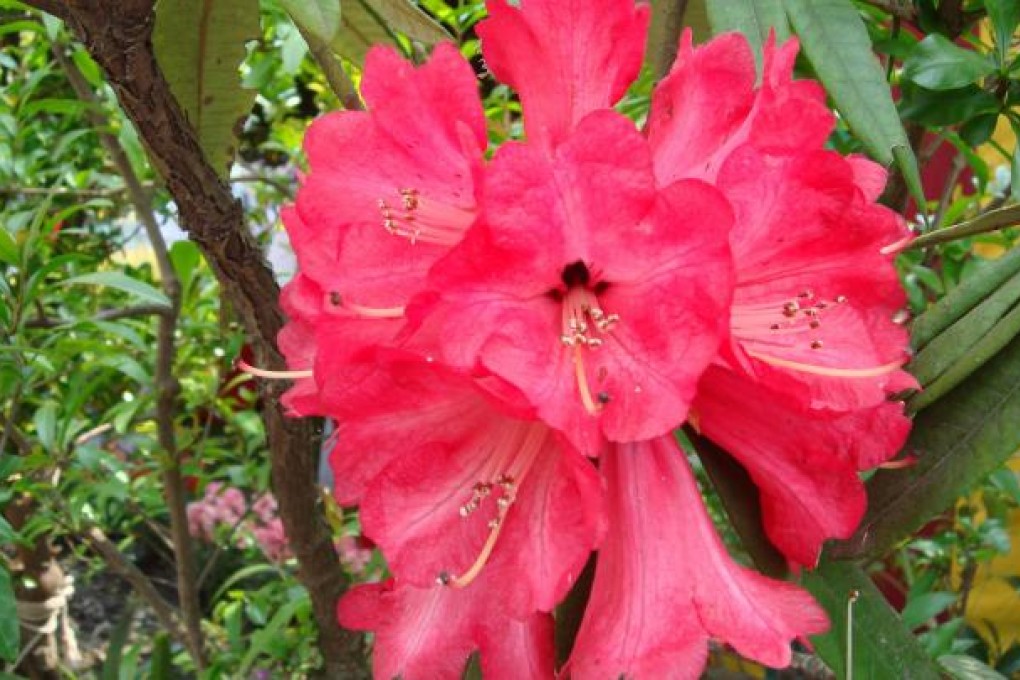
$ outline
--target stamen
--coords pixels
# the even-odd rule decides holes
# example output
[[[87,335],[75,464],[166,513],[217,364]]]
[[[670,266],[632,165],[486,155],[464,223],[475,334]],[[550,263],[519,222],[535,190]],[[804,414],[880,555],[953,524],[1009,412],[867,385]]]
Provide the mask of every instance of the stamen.
[[[441,245],[452,245],[458,242],[474,218],[474,210],[440,203],[423,198],[416,188],[399,188],[397,192],[399,208],[391,206],[384,198],[377,199],[377,205],[381,215],[383,228],[390,234],[407,239],[413,244],[420,242]]]
[[[882,376],[898,369],[905,363],[905,359],[878,366],[865,368],[841,368],[813,365],[784,359],[748,350],[749,355],[766,363],[778,367],[787,368],[801,372],[817,375],[833,377],[861,378]]]
[[[281,380],[294,380],[314,377],[312,369],[302,370],[295,370],[277,371],[258,368],[249,364],[242,359],[238,359],[236,363],[238,369],[245,373],[266,379]]]
[[[446,571],[441,572],[437,579],[438,583],[456,588],[466,588],[480,573],[490,558],[495,547],[507,516],[516,499],[517,490],[533,465],[545,442],[548,432],[547,427],[538,425],[529,427],[518,448],[513,452],[508,471],[500,475],[494,482],[503,493],[495,502],[497,513],[487,524],[489,531],[487,538],[474,562],[465,572],[455,577]],[[474,485],[472,504],[484,487],[486,497],[494,487],[493,483],[485,482]],[[465,516],[462,508],[461,516]]]

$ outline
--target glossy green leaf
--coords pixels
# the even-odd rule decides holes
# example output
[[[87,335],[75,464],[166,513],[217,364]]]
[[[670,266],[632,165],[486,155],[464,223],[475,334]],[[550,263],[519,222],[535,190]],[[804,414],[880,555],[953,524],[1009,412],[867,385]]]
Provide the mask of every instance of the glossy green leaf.
[[[6,546],[14,543],[17,539],[17,535],[13,528],[2,514],[0,516],[0,546]]]
[[[973,657],[961,655],[945,655],[938,658],[938,663],[952,680],[1008,680],[1005,676]]]
[[[972,84],[994,72],[995,68],[991,61],[976,52],[960,47],[940,34],[931,34],[915,46],[903,65],[902,76],[925,88],[933,90],[957,89]]]
[[[753,46],[757,63],[760,71],[762,50],[771,30],[775,30],[778,42],[783,42],[790,36],[790,30],[782,0],[706,0],[706,7],[710,26],[714,35],[730,31],[738,31],[744,34]]]
[[[922,205],[924,200],[917,162],[903,128],[882,68],[873,53],[871,41],[864,23],[851,0],[783,0],[791,24],[799,37],[804,51],[846,122],[876,160],[887,166],[895,162],[899,167],[914,198]]]
[[[804,572],[802,582],[829,614],[831,629],[825,634],[811,638],[817,652],[839,679],[847,678],[848,654],[852,657],[853,677],[870,680],[937,680],[941,677],[937,668],[861,567],[848,562],[831,562],[824,560],[816,570]],[[848,652],[847,628],[852,627],[851,645]],[[855,597],[852,608],[848,607],[851,597]]]
[[[19,265],[20,258],[19,249],[16,241],[6,228],[0,227],[0,261],[15,266]]]
[[[172,666],[172,656],[169,635],[164,631],[160,631],[155,634],[151,655],[148,680],[168,680],[173,677],[171,672]]]
[[[1011,250],[997,260],[984,263],[980,268],[915,320],[911,327],[911,343],[915,350],[921,350],[939,334],[943,332],[1006,282],[1020,273],[1020,247]]]
[[[341,9],[340,0],[281,0],[281,4],[295,23],[302,27],[304,31],[327,43],[333,40],[339,31],[341,23]]]
[[[904,119],[932,126],[956,125],[979,115],[995,113],[999,110],[999,102],[992,94],[974,85],[958,89],[938,91],[925,89],[904,81],[902,91],[903,98],[900,107],[900,112]]]
[[[169,306],[169,300],[163,293],[151,285],[128,276],[122,272],[114,271],[107,271],[82,275],[70,278],[63,282],[63,285],[78,285],[83,284],[105,286],[121,290],[134,296],[145,302],[165,305]]]
[[[36,410],[33,417],[33,422],[38,440],[45,450],[52,452],[56,447],[58,406],[55,402],[47,401]]]
[[[0,658],[12,662],[17,658],[20,644],[20,634],[16,606],[16,602],[10,574],[0,562]]]
[[[153,40],[157,60],[175,96],[196,132],[206,159],[224,177],[233,159],[236,147],[235,128],[252,107],[257,93],[242,88],[239,67],[246,54],[245,42],[261,37],[258,0],[157,0]]]
[[[912,598],[907,602],[900,615],[903,625],[909,630],[913,630],[926,623],[944,611],[958,600],[959,594],[935,591],[922,594]]]
[[[905,537],[914,532],[968,491],[972,485],[1000,467],[1020,446],[1020,338],[1015,338],[982,368],[946,396],[921,412],[915,419],[913,429],[905,448],[906,452],[917,457],[916,465],[896,470],[879,470],[868,482],[868,510],[854,537],[831,548],[830,555],[841,557],[876,557],[884,554]]]
[[[996,56],[1000,68],[1005,68],[1008,63],[1009,48],[1015,31],[1020,23],[1020,3],[1015,0],[985,0],[985,6],[992,25],[995,41]]]
[[[331,44],[335,52],[356,63],[362,63],[370,46],[380,43],[394,42],[394,32],[401,33],[416,41],[429,45],[450,37],[439,25],[415,5],[405,0],[341,0],[341,27]]]
[[[907,368],[922,386],[928,386],[969,353],[972,349],[1020,300],[1020,273],[997,288],[985,299],[933,339],[916,355]]]

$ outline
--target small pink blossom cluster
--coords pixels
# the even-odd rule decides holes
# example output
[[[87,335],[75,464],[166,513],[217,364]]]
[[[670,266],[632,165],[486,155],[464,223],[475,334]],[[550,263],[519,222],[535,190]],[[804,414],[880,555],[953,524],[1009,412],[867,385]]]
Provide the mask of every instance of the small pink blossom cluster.
[[[281,297],[290,321],[278,339],[295,383],[284,399],[293,416],[324,415],[338,423],[331,459],[338,503],[359,508],[362,529],[384,554],[393,579],[354,587],[338,604],[341,625],[374,632],[374,671],[379,678],[460,678],[466,659],[477,651],[486,678],[698,678],[713,638],[770,667],[789,664],[792,641],[827,629],[826,614],[800,586],[766,577],[733,561],[715,530],[674,431],[684,423],[729,452],[758,487],[765,533],[794,567],[814,567],[825,540],[851,536],[866,507],[860,473],[890,459],[901,447],[911,424],[890,395],[914,384],[905,371],[907,332],[893,321],[906,303],[892,259],[909,234],[899,217],[876,203],[886,172],[865,158],[840,156],[824,146],[836,122],[818,83],[792,79],[797,42],[765,45],[760,74],[747,39],[730,33],[697,48],[685,34],[672,70],[654,89],[647,123],[640,128],[613,108],[640,71],[650,10],[634,0],[488,0],[489,17],[477,26],[487,66],[521,100],[525,137],[491,149],[475,72],[454,46],[441,43],[420,67],[381,47],[368,54],[361,84],[366,110],[330,114],[313,123],[304,141],[310,167],[294,205],[282,214],[301,269]],[[556,669],[552,614],[593,560],[594,580],[570,659]]]
[[[224,530],[232,531],[240,524],[247,512],[247,502],[242,491],[233,487],[226,487],[218,482],[210,482],[205,488],[203,498],[188,504],[186,510],[191,536],[214,543]]]
[[[251,504],[250,513],[244,494],[236,487],[226,487],[218,482],[212,482],[207,485],[202,499],[188,504],[187,513],[191,535],[211,543],[215,542],[225,535],[233,534],[236,547],[246,548],[253,544],[258,545],[266,558],[275,563],[282,563],[293,557],[278,509],[278,503],[274,495],[268,492],[261,495]],[[363,574],[372,558],[373,550],[370,543],[357,536],[343,535],[337,539],[335,544],[341,563],[352,573]]]
[[[188,504],[187,513],[191,535],[211,543],[230,535],[238,548],[246,548],[253,544],[258,545],[267,558],[274,562],[283,562],[292,557],[282,522],[278,515],[277,501],[271,493],[261,494],[249,508],[243,492],[234,487],[226,487],[218,482],[211,482],[206,487],[202,499]]]

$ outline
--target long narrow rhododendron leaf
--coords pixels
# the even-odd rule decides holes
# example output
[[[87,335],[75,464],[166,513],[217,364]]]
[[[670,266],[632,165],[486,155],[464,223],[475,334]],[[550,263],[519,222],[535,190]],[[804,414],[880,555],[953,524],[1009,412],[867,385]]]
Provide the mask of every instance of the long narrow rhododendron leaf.
[[[790,36],[790,30],[782,0],[705,0],[710,24],[713,34],[717,35],[732,31],[738,31],[744,34],[754,49],[756,58],[760,65],[763,47],[772,31],[779,42],[783,42]]]
[[[925,202],[917,162],[895,107],[886,78],[873,52],[871,42],[857,9],[850,0],[783,0],[789,19],[801,40],[806,54],[851,129],[880,163],[887,166],[895,162],[899,167],[915,200],[923,206]]]
[[[839,546],[836,552],[840,557],[874,557],[883,554],[905,537],[918,529],[931,517],[943,511],[979,480],[995,470],[1020,447],[1020,420],[1015,416],[1020,410],[1020,340],[1014,339],[1003,351],[948,395],[920,413],[915,420],[915,428],[905,447],[906,452],[919,458],[916,465],[898,470],[881,470],[868,482],[869,508],[861,526],[851,540]]]

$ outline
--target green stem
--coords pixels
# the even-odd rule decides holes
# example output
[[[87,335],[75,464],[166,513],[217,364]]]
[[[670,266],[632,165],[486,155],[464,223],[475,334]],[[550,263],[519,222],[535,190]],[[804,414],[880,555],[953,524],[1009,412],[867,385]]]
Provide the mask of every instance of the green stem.
[[[1010,227],[1020,225],[1020,204],[992,211],[968,221],[923,235],[914,240],[907,248],[911,249],[923,248]]]

